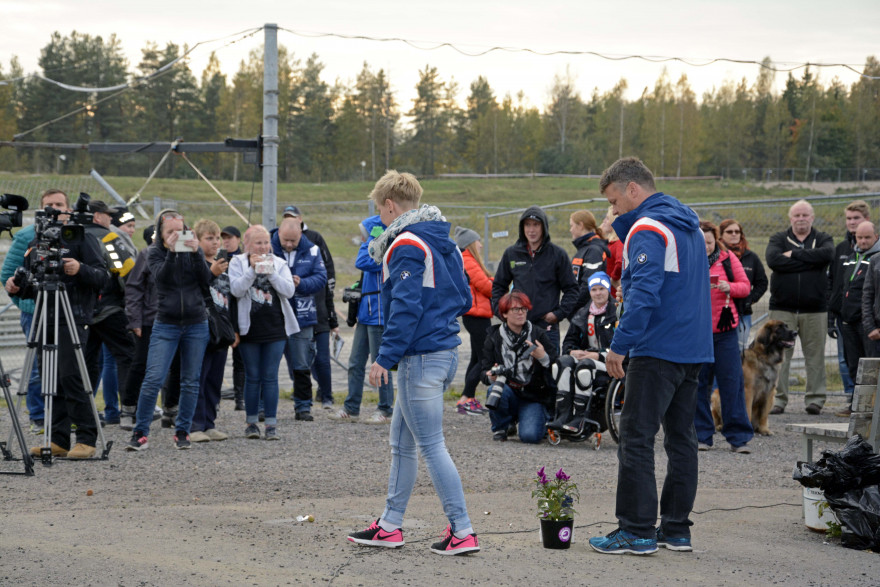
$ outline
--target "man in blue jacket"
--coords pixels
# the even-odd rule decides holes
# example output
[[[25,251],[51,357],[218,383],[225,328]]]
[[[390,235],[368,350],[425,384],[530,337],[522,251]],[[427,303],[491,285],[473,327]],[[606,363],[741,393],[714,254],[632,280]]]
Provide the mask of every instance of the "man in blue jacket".
[[[443,396],[456,371],[460,341],[457,317],[470,310],[472,301],[460,251],[449,237],[450,226],[435,206],[418,206],[423,190],[414,176],[391,170],[379,180],[371,194],[387,230],[370,244],[369,251],[374,261],[382,263],[382,309],[387,319],[378,358],[370,368],[370,382],[375,385],[389,380],[389,371],[396,365],[398,369],[398,395],[390,430],[392,457],[386,505],[383,515],[367,529],[349,534],[348,541],[362,545],[396,548],[404,545],[402,530],[403,518],[418,473],[418,453],[423,456],[449,524],[442,540],[431,546],[431,551],[441,555],[459,555],[479,551],[479,545],[467,512],[461,480],[446,447],[442,430]]]
[[[696,213],[671,196],[656,191],[651,171],[637,158],[621,158],[605,171],[600,180],[600,189],[619,216],[612,226],[623,243],[623,313],[606,357],[607,372],[618,379],[624,376],[623,359],[630,356],[626,374],[626,398],[620,420],[619,464],[616,512],[620,527],[607,536],[590,538],[591,547],[601,553],[652,554],[662,545],[671,550],[691,551],[689,516],[696,496],[698,468],[697,443],[694,426],[698,377],[702,363],[713,362],[709,271],[704,240]],[[668,460],[667,473],[660,498],[660,526],[655,531],[658,503],[654,471],[654,441],[662,423],[665,435],[664,444]]]
[[[271,240],[273,251],[277,256],[286,259],[296,287],[295,295],[289,301],[293,307],[300,331],[290,336],[285,351],[290,376],[294,384],[294,407],[296,420],[312,421],[311,408],[312,403],[311,364],[315,354],[314,327],[317,323],[317,311],[314,295],[323,291],[327,281],[327,274],[319,247],[311,242],[303,234],[301,221],[297,218],[288,217],[283,219],[279,228],[272,231]]]
[[[357,322],[351,347],[348,368],[348,393],[342,408],[328,417],[336,422],[355,422],[359,419],[364,383],[365,367],[369,358],[376,361],[382,340],[384,317],[380,304],[381,274],[382,266],[370,257],[369,246],[372,241],[383,233],[386,228],[378,214],[365,219],[360,224],[363,241],[360,246],[355,264],[356,268],[363,272],[360,285],[361,297],[358,307]],[[366,422],[372,424],[380,424],[389,423],[393,410],[394,395],[393,380],[389,375],[388,381],[380,384],[377,410]]]
[[[0,280],[5,286],[11,279],[16,269],[24,265],[25,254],[31,241],[35,239],[35,225],[30,225],[19,230],[15,235],[10,248],[3,262]],[[44,431],[44,402],[41,392],[41,381],[39,371],[38,361],[34,361],[29,381],[26,402],[30,420],[30,431],[39,434]],[[33,318],[35,306],[35,299],[23,299],[18,296],[10,295],[11,300],[20,308],[20,324],[25,336],[29,335]],[[64,210],[69,208],[68,196],[60,190],[50,188],[43,192],[40,201],[40,209],[50,206],[55,209]]]

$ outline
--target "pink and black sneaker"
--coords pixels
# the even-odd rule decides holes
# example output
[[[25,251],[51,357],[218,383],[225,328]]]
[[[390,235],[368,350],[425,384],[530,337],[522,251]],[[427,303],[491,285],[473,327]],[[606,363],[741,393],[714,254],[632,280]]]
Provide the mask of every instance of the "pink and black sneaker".
[[[475,552],[479,552],[480,548],[476,534],[472,533],[462,539],[456,538],[452,531],[450,526],[447,526],[440,542],[434,543],[431,547],[431,551],[440,555],[464,555]]]
[[[370,527],[365,530],[349,534],[347,539],[353,543],[370,546],[374,546],[392,548],[399,548],[405,544],[403,539],[402,530],[399,528],[391,532],[387,532],[381,528],[376,520]]]

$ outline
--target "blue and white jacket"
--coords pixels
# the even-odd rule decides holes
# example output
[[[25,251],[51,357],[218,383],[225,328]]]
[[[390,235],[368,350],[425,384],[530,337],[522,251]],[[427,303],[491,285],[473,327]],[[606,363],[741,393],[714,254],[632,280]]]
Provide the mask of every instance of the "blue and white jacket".
[[[384,314],[381,309],[380,295],[382,266],[374,261],[369,254],[369,244],[376,238],[371,235],[366,241],[360,245],[355,264],[356,268],[363,272],[361,287],[362,297],[359,305],[357,319],[359,323],[366,325],[376,325],[380,326],[384,324]],[[369,235],[376,226],[386,229],[379,215],[374,215],[361,222]],[[370,292],[378,292],[373,294],[365,295]]]
[[[314,297],[316,293],[322,292],[327,282],[327,274],[324,262],[319,247],[312,243],[303,233],[297,248],[289,254],[281,247],[278,229],[272,229],[271,234],[271,245],[275,255],[286,260],[291,274],[300,277],[300,282],[296,287],[295,295],[289,301],[295,312],[296,319],[300,328],[317,325],[317,309]]]
[[[386,319],[386,325],[376,363],[387,369],[393,368],[404,356],[417,355],[452,349],[460,345],[458,317],[466,313],[472,306],[471,293],[464,270],[461,253],[455,243],[449,238],[450,223],[438,221],[422,221],[407,226],[388,247],[383,258],[382,273],[382,306]]]
[[[632,357],[647,356],[678,363],[710,363],[714,361],[708,263],[704,239],[697,215],[689,208],[671,196],[659,192],[652,195],[634,210],[620,216],[613,224],[614,231],[624,243],[622,265],[623,312],[610,347],[616,353]]]

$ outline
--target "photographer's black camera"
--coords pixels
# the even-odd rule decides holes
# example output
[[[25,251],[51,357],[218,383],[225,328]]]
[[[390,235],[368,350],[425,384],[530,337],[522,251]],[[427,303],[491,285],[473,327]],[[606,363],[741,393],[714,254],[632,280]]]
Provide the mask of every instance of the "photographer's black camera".
[[[18,195],[10,194],[3,194],[0,198],[0,207],[11,211],[0,213],[0,233],[7,231],[11,232],[12,227],[22,227],[23,217],[22,212],[28,209],[29,204],[26,198]]]
[[[48,206],[35,212],[35,244],[31,262],[29,279],[36,284],[57,279],[63,272],[63,259],[70,251],[68,246],[82,242],[85,236],[84,224],[92,223],[93,214],[88,211],[90,196],[82,192],[75,203],[73,213]],[[67,223],[60,219],[61,216],[70,216]]]
[[[507,370],[501,365],[495,365],[490,371],[491,374],[496,376],[496,380],[490,385],[487,391],[487,398],[485,404],[487,408],[492,410],[496,409],[500,401],[507,378]]]
[[[362,297],[362,293],[360,288],[351,287],[343,289],[342,299],[343,303],[359,302]]]

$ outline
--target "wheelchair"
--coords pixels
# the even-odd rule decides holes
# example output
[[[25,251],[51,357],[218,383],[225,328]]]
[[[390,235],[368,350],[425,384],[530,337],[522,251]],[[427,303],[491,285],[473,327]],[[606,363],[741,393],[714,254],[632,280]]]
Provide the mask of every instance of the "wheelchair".
[[[614,441],[619,443],[619,423],[624,401],[625,379],[612,378],[606,373],[604,363],[587,359],[577,360],[569,356],[564,356],[552,366],[552,375],[557,385],[556,407],[554,417],[548,424],[548,438],[551,445],[559,445],[563,439],[573,442],[588,442],[594,450],[600,449],[603,432],[608,431]]]

